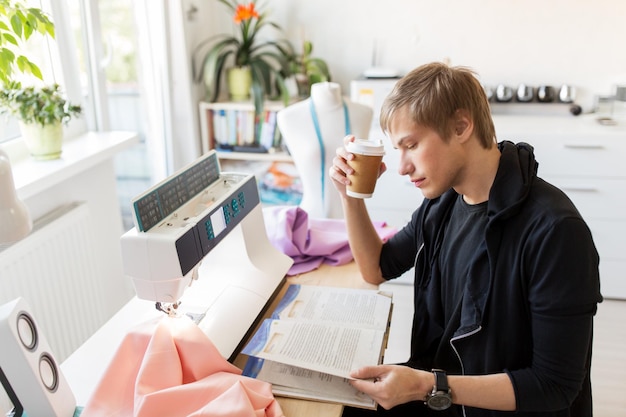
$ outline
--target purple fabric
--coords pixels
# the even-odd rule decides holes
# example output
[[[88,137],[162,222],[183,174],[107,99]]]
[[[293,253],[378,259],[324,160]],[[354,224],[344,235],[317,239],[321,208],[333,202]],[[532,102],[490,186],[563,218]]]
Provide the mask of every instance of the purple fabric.
[[[263,209],[265,224],[269,239],[273,246],[293,259],[294,263],[288,272],[289,276],[314,270],[324,263],[336,266],[348,263],[354,259],[348,243],[346,227],[343,219],[309,218],[308,213],[297,206],[272,206]],[[386,226],[385,222],[373,222],[380,237],[385,241],[395,234],[397,230]]]

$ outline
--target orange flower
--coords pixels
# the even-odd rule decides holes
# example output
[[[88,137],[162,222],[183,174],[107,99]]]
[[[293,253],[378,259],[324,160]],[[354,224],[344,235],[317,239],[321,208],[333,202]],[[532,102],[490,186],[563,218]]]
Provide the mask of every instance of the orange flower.
[[[252,2],[246,5],[241,4],[237,6],[234,18],[235,23],[239,24],[243,21],[249,20],[253,18],[258,18],[259,16],[257,11],[255,8],[255,4],[256,3]]]

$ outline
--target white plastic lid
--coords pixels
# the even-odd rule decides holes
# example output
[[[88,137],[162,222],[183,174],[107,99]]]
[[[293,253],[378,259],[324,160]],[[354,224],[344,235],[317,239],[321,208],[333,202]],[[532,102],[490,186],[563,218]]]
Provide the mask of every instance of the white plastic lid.
[[[380,140],[355,139],[356,140],[347,144],[346,148],[348,152],[357,154],[374,156],[385,155],[384,146]]]

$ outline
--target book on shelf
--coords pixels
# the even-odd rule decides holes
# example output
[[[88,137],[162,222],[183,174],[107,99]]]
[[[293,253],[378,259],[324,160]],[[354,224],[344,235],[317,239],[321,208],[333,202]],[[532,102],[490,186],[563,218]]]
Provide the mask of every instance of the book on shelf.
[[[211,148],[235,151],[237,147],[244,147],[255,148],[261,151],[267,152],[272,148],[278,148],[281,144],[281,135],[276,123],[276,111],[266,110],[258,117],[255,117],[254,111],[247,110],[229,109],[215,109],[211,110],[211,114],[209,139]]]
[[[274,138],[275,130],[277,130],[276,119],[276,111],[265,111],[259,123],[259,144],[267,149],[274,147]]]
[[[230,109],[226,111],[227,122],[226,143],[233,145],[237,143],[237,111]]]
[[[227,145],[219,145],[215,148],[219,151],[226,152],[234,152],[255,153],[267,153],[268,151],[267,149],[261,146],[255,145],[231,145],[225,144]]]
[[[249,356],[243,374],[272,383],[273,394],[289,397],[335,403],[370,409],[377,408],[374,400],[357,390],[349,383],[351,371],[364,366],[381,364],[386,345],[392,309],[392,294],[377,290],[299,285],[290,285],[271,317],[263,321],[242,352]]]
[[[216,110],[212,112],[213,120],[212,126],[213,128],[213,134],[214,146],[218,146],[227,143],[228,139],[228,123],[226,115],[226,110]]]

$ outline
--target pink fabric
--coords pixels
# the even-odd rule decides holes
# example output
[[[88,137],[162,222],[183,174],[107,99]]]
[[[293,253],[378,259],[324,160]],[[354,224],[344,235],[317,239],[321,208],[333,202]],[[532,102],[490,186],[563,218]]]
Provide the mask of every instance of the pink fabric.
[[[241,371],[223,358],[208,337],[190,319],[164,317],[156,321],[146,323],[126,335],[92,397],[81,413],[81,417],[124,417],[128,416],[143,417],[184,417],[217,416],[240,417],[284,417],[283,412],[274,397],[269,383],[240,375]]]
[[[270,242],[279,250],[292,258],[294,262],[287,275],[295,275],[316,269],[323,263],[335,266],[349,263],[353,258],[348,242],[345,221],[340,219],[310,218],[307,212],[296,206],[271,206],[263,209],[265,225]],[[385,222],[373,222],[380,237],[385,241],[395,234],[397,230],[386,226]]]

